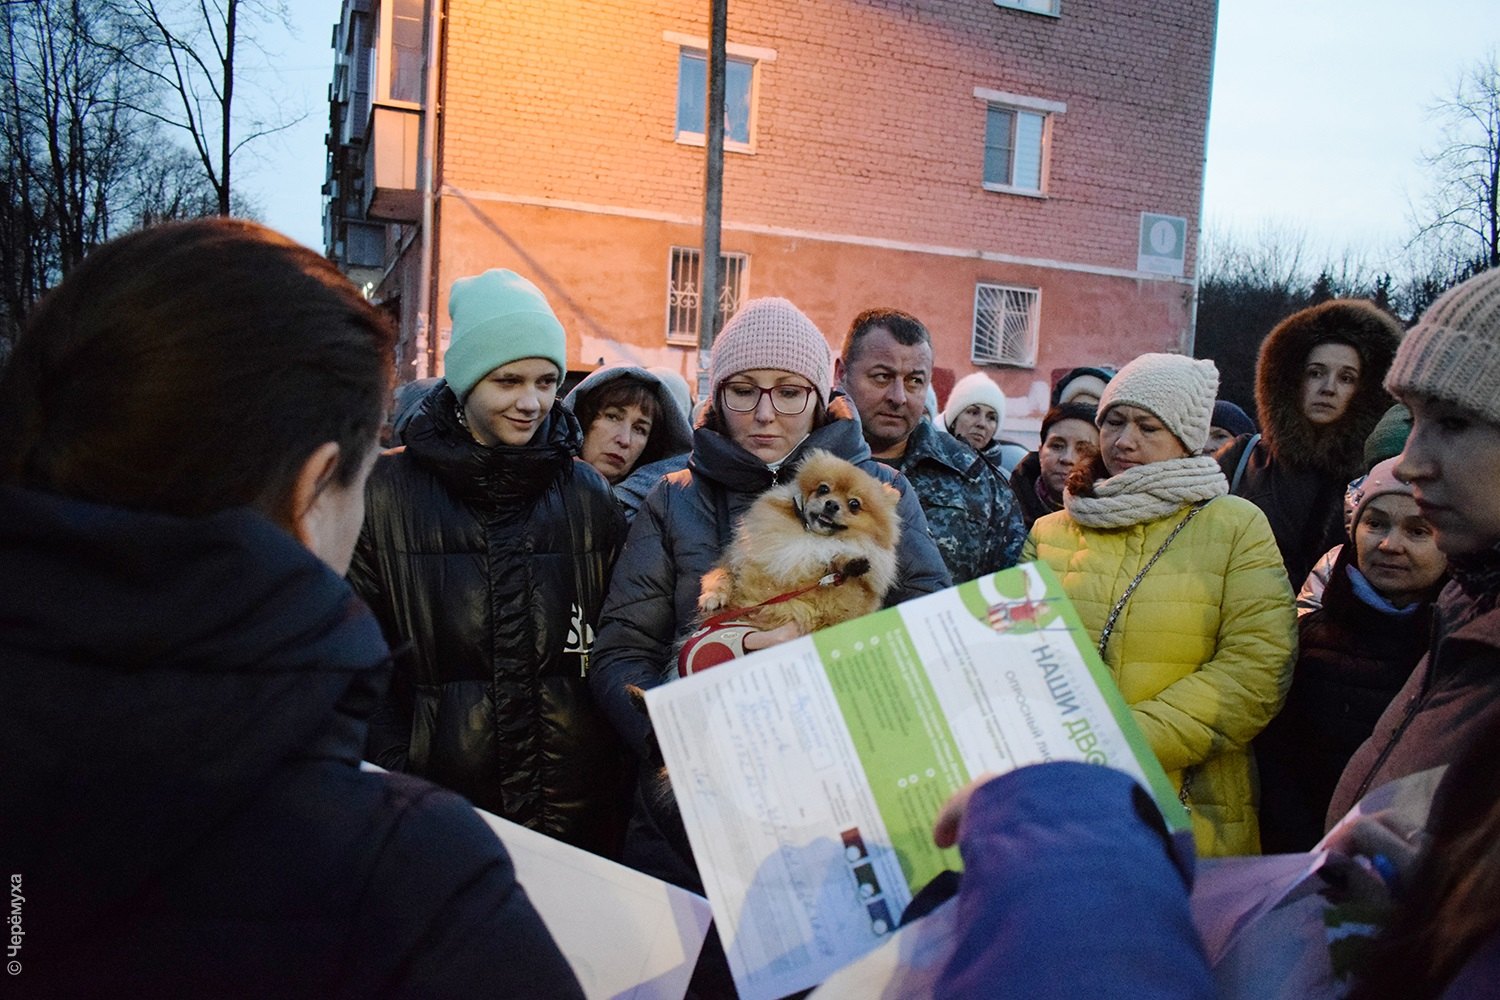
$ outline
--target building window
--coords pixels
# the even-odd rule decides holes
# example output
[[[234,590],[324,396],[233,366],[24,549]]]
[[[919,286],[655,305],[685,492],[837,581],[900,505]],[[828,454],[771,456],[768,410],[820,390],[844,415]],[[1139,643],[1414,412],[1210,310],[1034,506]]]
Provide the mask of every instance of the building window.
[[[1061,0],[993,0],[997,6],[1027,11],[1056,17],[1060,16],[1059,6]]]
[[[1040,290],[980,283],[976,286],[973,337],[971,357],[975,363],[984,364],[1034,365],[1037,352]]]
[[[375,77],[372,91],[376,100],[381,101],[420,105],[424,100],[425,28],[424,0],[384,0],[380,8],[377,31],[373,41],[369,66]]]
[[[776,61],[776,49],[733,43],[726,43],[725,150],[748,153],[754,152],[758,92],[762,65]],[[707,41],[703,38],[668,31],[663,33],[664,40],[678,47],[678,82],[675,138],[680,144],[704,145],[707,99]]]
[[[691,346],[697,345],[699,340],[701,268],[701,251],[695,248],[671,247],[667,309],[667,343]],[[744,300],[748,255],[732,253],[720,255],[721,287],[715,330],[716,334],[737,311]]]
[[[987,115],[983,167],[983,186],[989,190],[1040,196],[1046,192],[1051,141],[1052,117],[1067,110],[1064,103],[977,88],[973,94],[985,102]]]
[[[679,78],[676,129],[678,142],[704,143],[707,96],[707,58],[705,53],[683,50],[679,57]],[[729,57],[726,63],[725,120],[725,148],[748,150],[751,146],[751,134],[754,70],[753,61]]]

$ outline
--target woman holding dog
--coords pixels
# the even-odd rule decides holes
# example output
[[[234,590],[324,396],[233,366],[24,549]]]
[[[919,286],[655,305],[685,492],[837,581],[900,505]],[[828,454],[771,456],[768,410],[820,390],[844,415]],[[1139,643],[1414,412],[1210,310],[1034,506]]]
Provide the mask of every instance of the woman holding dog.
[[[857,465],[901,490],[897,580],[886,598],[887,605],[949,586],[949,576],[928,531],[918,500],[897,473],[872,459],[852,407],[841,397],[830,398],[831,360],[827,341],[812,321],[785,298],[751,300],[734,316],[715,341],[711,362],[711,403],[695,432],[687,469],[670,475],[646,497],[615,567],[601,620],[590,682],[596,697],[633,753],[647,754],[648,719],[631,702],[626,687],[652,688],[676,675],[675,645],[695,627],[702,578],[719,560],[745,510],[771,486],[791,480],[806,453],[820,448]],[[690,861],[661,850],[659,838],[633,821],[626,859],[641,869],[691,886],[697,882]],[[774,632],[751,633],[743,639],[746,652],[795,637],[795,630],[787,626]]]
[[[1147,739],[1189,809],[1200,855],[1255,854],[1259,844],[1249,743],[1277,713],[1290,682],[1297,637],[1292,597],[1279,551],[1264,514],[1246,499],[1227,496],[1227,484],[1214,459],[1202,455],[1219,378],[1212,362],[1165,354],[1145,354],[1127,365],[1109,382],[1099,403],[1100,452],[1070,476],[1063,496],[1064,510],[1036,521],[1022,558],[1045,561],[1058,574]]]

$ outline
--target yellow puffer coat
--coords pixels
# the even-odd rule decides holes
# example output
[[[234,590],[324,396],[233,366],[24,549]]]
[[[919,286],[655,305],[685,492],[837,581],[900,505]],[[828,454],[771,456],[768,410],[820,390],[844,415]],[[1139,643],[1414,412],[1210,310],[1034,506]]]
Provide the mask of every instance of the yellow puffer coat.
[[[1177,537],[1142,580],[1117,620],[1104,659],[1154,752],[1177,788],[1188,774],[1188,802],[1199,855],[1214,856],[1258,853],[1257,782],[1248,745],[1282,707],[1296,656],[1297,630],[1293,599],[1279,550],[1263,513],[1250,502],[1230,495],[1212,500]],[[1086,529],[1062,511],[1037,520],[1027,541],[1022,559],[1045,562],[1056,572],[1095,642],[1115,602],[1185,515],[1186,507],[1163,518],[1119,529]]]

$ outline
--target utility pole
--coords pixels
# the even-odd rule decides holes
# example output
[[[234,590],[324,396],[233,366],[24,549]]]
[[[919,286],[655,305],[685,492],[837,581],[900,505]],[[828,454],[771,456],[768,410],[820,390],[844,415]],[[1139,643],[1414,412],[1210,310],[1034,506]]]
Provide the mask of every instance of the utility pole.
[[[719,270],[726,76],[727,0],[710,0],[710,11],[705,138],[706,153],[702,247],[700,261],[698,398],[706,398],[710,390],[708,370],[716,330],[722,277]]]

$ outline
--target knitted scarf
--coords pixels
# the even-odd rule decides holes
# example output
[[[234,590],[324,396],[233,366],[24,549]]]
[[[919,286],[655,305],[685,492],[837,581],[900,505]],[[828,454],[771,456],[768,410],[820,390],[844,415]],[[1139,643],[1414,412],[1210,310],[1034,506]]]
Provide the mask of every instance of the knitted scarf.
[[[1094,481],[1090,496],[1075,491],[1071,482],[1064,492],[1063,505],[1073,519],[1084,527],[1105,529],[1120,528],[1155,520],[1195,503],[1227,494],[1229,486],[1213,457],[1198,455],[1132,467],[1117,475]]]

